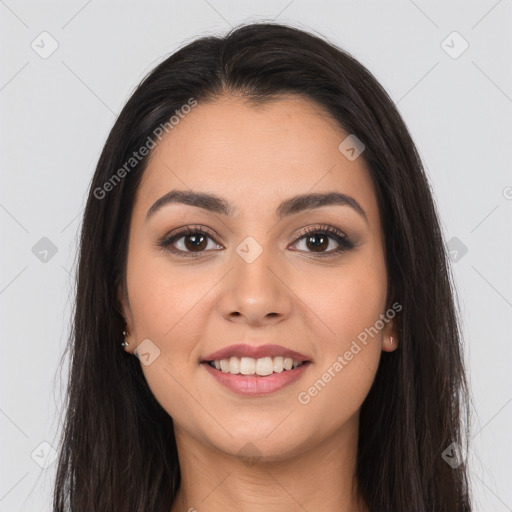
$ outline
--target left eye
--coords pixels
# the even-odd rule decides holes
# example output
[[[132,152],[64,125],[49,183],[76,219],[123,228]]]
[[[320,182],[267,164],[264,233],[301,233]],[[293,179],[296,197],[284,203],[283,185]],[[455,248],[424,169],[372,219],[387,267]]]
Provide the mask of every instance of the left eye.
[[[299,250],[303,250],[307,251],[310,250],[313,252],[331,252],[326,249],[336,249],[340,244],[334,238],[323,233],[315,233],[302,236],[296,244]],[[301,249],[300,246],[301,242],[305,248]]]
[[[299,238],[295,244],[298,245],[302,242],[306,248],[306,252],[311,252],[316,255],[321,256],[326,256],[352,249],[354,246],[352,242],[342,233],[332,228],[327,228],[323,229],[319,229],[309,230]],[[335,247],[331,250],[327,250],[332,244],[332,242],[335,242]]]

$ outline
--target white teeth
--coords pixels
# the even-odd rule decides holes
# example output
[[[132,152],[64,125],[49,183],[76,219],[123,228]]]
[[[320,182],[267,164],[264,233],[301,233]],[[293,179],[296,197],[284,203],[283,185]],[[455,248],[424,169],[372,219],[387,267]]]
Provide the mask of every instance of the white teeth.
[[[302,362],[288,358],[284,358],[281,356],[273,357],[267,357],[256,359],[248,357],[236,357],[234,356],[228,359],[217,360],[210,362],[210,366],[225,373],[248,375],[254,375],[265,376],[270,375],[274,372],[279,373],[285,370],[292,370],[302,365]]]
[[[256,369],[256,361],[252,358],[246,357],[242,357],[240,361],[240,373],[244,374],[245,375],[252,375],[255,373]]]
[[[256,374],[264,376],[269,375],[273,373],[273,361],[271,357],[264,357],[266,358],[261,358],[256,360]]]
[[[283,362],[283,357],[279,356],[280,357],[275,357],[273,361],[273,370],[278,373],[283,371],[284,367]]]
[[[237,357],[231,357],[229,361],[229,372],[232,374],[236,374],[240,373],[240,359]]]

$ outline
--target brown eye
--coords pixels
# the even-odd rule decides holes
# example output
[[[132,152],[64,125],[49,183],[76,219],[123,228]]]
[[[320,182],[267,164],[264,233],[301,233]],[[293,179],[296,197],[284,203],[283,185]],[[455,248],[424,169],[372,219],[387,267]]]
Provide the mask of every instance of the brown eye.
[[[204,235],[200,234],[194,234],[196,233],[183,236],[185,240],[185,246],[187,250],[194,251],[200,251],[206,248],[207,242],[208,237]]]
[[[318,251],[322,252],[322,250],[327,248],[329,244],[329,237],[321,233],[317,234],[309,235],[305,236],[307,248],[312,248],[313,251]]]
[[[194,257],[198,256],[208,248],[211,249],[220,248],[224,248],[218,244],[208,232],[202,229],[186,227],[187,228],[176,233],[172,233],[160,241],[158,245],[168,251],[181,256],[190,256]]]
[[[298,250],[315,254],[315,256],[329,256],[343,252],[354,248],[355,246],[346,235],[336,228],[329,226],[317,227],[306,229],[293,245],[298,245],[302,244],[304,248],[299,248]]]

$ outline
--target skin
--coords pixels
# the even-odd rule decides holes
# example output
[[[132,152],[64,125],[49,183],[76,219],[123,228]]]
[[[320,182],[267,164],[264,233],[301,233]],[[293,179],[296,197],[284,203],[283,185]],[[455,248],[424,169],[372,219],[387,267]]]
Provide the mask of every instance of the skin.
[[[359,351],[307,404],[299,403],[298,394],[308,390],[350,347],[359,334],[371,326],[386,312],[387,278],[383,236],[375,192],[368,168],[362,156],[350,162],[337,148],[348,134],[312,101],[289,95],[255,108],[236,96],[224,96],[211,103],[197,105],[154,149],[138,190],[131,220],[125,285],[118,290],[126,320],[130,353],[146,338],[161,352],[149,365],[140,364],[148,383],[157,400],[173,419],[183,481],[171,512],[194,510],[213,512],[231,510],[247,512],[266,510],[368,511],[354,484],[359,410],[373,382],[382,352],[396,350],[398,340],[392,320]],[[266,396],[250,397],[238,395],[221,386],[198,362],[207,355],[223,347],[244,341],[256,345],[276,343],[307,355],[312,362],[300,379],[286,388]],[[329,205],[279,219],[275,211],[281,201],[299,194],[335,191],[352,196],[366,212],[367,221],[349,206]],[[157,199],[174,189],[217,194],[233,205],[237,213],[231,217],[180,203],[167,204],[146,222],[145,214]],[[188,224],[210,229],[213,235],[197,258],[176,256],[158,246],[158,241],[171,232]],[[300,232],[303,227],[335,226],[357,245],[352,249],[322,257]],[[235,250],[248,235],[256,239],[263,252],[249,264]],[[195,251],[187,236],[174,241],[175,250]],[[332,238],[318,252],[330,252],[340,245]],[[251,455],[250,445],[259,456],[254,462],[237,454]]]

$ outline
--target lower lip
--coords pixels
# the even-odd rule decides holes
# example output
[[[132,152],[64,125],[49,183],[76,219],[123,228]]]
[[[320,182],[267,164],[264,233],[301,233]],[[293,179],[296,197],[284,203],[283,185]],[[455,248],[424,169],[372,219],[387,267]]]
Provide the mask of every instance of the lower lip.
[[[304,373],[310,364],[310,361],[292,370],[286,370],[266,376],[232,374],[227,372],[223,372],[212,367],[207,363],[201,364],[217,381],[230,390],[239,394],[253,396],[270,394],[280,390],[298,380]]]

